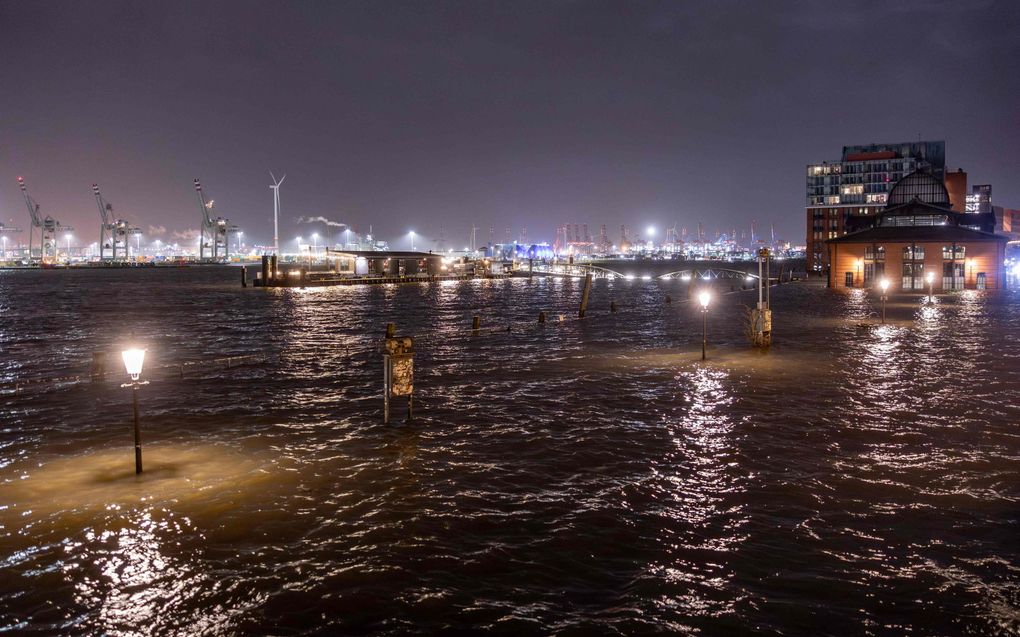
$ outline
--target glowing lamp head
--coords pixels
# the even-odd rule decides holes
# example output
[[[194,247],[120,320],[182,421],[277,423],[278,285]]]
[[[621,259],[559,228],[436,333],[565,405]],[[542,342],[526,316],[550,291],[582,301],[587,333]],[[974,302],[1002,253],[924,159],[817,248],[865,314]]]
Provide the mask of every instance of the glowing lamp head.
[[[882,279],[879,283],[881,289],[884,294],[888,289],[890,285],[890,283],[888,279]]]
[[[142,370],[146,350],[135,348],[122,351],[122,356],[126,371],[132,380],[138,380]]]
[[[703,309],[707,309],[711,299],[711,294],[706,290],[702,290],[698,295],[698,299]]]
[[[928,272],[926,275],[926,279],[929,284],[933,283],[934,281],[935,276],[934,272]]]

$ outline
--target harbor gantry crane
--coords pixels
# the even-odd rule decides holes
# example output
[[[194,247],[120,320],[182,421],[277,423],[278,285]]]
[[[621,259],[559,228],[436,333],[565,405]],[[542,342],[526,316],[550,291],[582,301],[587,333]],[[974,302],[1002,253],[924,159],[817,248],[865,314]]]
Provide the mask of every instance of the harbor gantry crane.
[[[37,228],[39,232],[40,248],[39,260],[43,263],[55,261],[57,256],[57,233],[64,231],[74,231],[73,227],[65,226],[50,216],[42,217],[40,207],[28,193],[23,177],[18,177],[18,182],[30,214],[29,260],[36,258],[33,253],[34,237]]]
[[[127,261],[131,258],[129,252],[130,242],[130,237],[142,234],[141,228],[133,227],[125,220],[115,218],[112,205],[104,200],[97,184],[92,184],[92,188],[100,213],[101,223],[99,248],[101,262],[109,259],[113,261]],[[106,250],[111,250],[111,254],[108,258]]]
[[[203,191],[200,181],[196,178],[194,182],[196,191],[198,195],[202,215],[201,220],[199,250],[199,260],[206,261],[206,252],[207,248],[210,254],[209,259],[213,261],[227,260],[229,256],[229,235],[240,230],[237,226],[231,226],[228,219],[212,216],[214,209],[214,200],[207,200]]]

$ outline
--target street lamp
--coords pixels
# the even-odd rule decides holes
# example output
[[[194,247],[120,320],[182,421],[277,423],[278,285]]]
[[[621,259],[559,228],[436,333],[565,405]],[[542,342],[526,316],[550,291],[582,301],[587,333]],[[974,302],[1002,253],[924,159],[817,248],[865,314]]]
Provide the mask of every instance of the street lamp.
[[[122,351],[122,356],[126,371],[133,382],[122,384],[122,387],[132,387],[134,426],[135,456],[135,464],[136,474],[140,474],[142,470],[142,458],[139,423],[138,390],[140,386],[148,384],[148,380],[139,382],[140,373],[141,375],[146,350],[135,348]]]
[[[707,336],[707,316],[708,306],[712,297],[708,290],[702,290],[698,296],[699,303],[701,304],[703,317],[703,332],[702,355],[702,360],[706,360]]]
[[[933,285],[935,277],[935,273],[930,271],[926,275],[926,279],[928,284],[929,290],[929,297],[928,301],[930,304],[933,300]]]
[[[312,251],[315,253],[317,252],[317,240],[319,235],[317,233],[313,233],[312,237],[313,243]]]
[[[888,279],[884,278],[879,283],[882,293],[880,299],[882,303],[882,323],[884,324],[886,321],[886,302],[888,298],[887,293],[890,283]]]

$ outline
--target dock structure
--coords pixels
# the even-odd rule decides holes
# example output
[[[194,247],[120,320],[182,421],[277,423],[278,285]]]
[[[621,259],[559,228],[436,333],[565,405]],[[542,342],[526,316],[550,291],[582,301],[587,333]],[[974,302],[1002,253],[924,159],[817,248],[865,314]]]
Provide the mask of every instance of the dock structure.
[[[277,263],[274,257],[265,257],[262,272],[255,282],[256,287],[310,287],[397,283],[409,283],[488,278],[507,278],[509,273],[494,274],[484,261],[451,261],[440,254],[403,251],[341,251],[327,249],[325,253],[317,258],[286,263]]]

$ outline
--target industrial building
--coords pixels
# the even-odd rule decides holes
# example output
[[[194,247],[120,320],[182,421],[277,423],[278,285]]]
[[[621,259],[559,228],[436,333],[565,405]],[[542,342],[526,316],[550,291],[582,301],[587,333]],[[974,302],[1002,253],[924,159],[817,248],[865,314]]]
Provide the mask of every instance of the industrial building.
[[[935,290],[998,289],[1006,287],[1005,252],[1007,238],[994,232],[995,218],[993,212],[969,213],[954,210],[952,196],[943,179],[922,168],[898,180],[887,194],[887,203],[880,212],[853,220],[850,233],[826,240],[829,287],[874,287],[883,277],[890,282],[890,288],[903,291],[926,290],[930,284]]]

